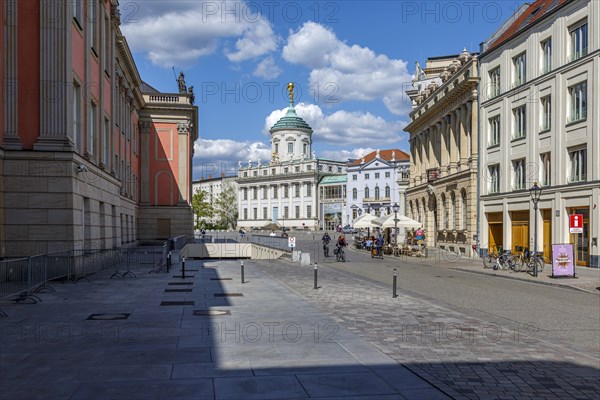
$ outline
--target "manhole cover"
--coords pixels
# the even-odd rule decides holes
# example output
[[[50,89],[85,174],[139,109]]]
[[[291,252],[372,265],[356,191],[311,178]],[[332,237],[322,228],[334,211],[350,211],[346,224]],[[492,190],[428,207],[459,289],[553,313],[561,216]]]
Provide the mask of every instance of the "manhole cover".
[[[231,315],[230,311],[228,310],[194,310],[194,315],[197,316],[220,316]]]
[[[193,305],[196,303],[193,301],[162,301],[160,304],[160,306],[180,306]]]
[[[130,313],[119,313],[117,314],[93,314],[91,315],[86,319],[91,320],[122,320],[127,319],[130,315]]]
[[[232,278],[210,278],[210,280],[217,281],[221,281],[232,280]]]
[[[193,282],[169,282],[168,285],[193,285]]]
[[[243,294],[241,293],[215,293],[214,296],[217,297],[243,297]]]
[[[192,292],[192,289],[165,289],[164,292]]]

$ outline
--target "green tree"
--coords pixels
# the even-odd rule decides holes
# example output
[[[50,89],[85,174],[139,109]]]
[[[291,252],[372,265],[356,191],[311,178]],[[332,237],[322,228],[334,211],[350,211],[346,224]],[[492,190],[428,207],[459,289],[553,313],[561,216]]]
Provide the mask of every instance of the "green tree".
[[[209,218],[213,217],[214,213],[214,209],[208,200],[208,193],[202,190],[202,191],[198,189],[192,198],[192,206],[194,214],[194,229],[200,229],[204,228],[207,223],[203,218]]]
[[[217,197],[215,201],[215,214],[220,221],[219,225],[224,229],[228,229],[230,226],[233,230],[237,225],[238,213],[237,193],[235,187],[230,183],[228,183],[223,185],[221,193]]]

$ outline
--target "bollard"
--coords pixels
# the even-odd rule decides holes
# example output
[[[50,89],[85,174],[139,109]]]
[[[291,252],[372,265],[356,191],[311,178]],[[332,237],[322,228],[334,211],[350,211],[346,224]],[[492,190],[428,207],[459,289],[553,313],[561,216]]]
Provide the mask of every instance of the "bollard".
[[[318,279],[318,265],[319,264],[315,263],[314,270],[314,289],[316,290],[318,287],[317,283]]]
[[[185,279],[185,257],[182,257],[182,279]]]
[[[241,272],[241,282],[243,285],[245,280],[244,277],[244,262],[245,261],[241,260],[241,266],[240,264]]]
[[[397,270],[398,269],[394,268],[393,273],[393,298],[396,298],[397,296]]]
[[[169,251],[167,258],[167,273],[169,273],[171,264],[171,251]]]

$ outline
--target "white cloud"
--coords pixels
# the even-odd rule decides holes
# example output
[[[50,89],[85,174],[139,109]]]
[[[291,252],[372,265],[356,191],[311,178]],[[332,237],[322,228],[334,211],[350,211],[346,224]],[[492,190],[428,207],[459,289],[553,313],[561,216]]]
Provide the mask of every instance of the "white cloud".
[[[401,121],[391,122],[368,112],[351,112],[343,110],[337,111],[329,115],[324,114],[319,105],[300,103],[295,106],[296,113],[306,121],[313,129],[313,140],[339,145],[341,149],[353,146],[371,146],[375,144],[379,147],[388,146],[393,144],[398,145],[403,138],[401,134],[403,128],[406,124]],[[287,108],[279,110],[275,110],[266,118],[264,128],[266,133],[287,112]]]
[[[245,166],[250,159],[255,166],[259,158],[264,162],[268,161],[271,155],[270,146],[262,142],[240,141],[236,141],[228,139],[198,139],[194,144],[194,176],[198,176],[217,175],[221,172],[228,172],[235,171],[240,160]]]
[[[253,73],[254,76],[260,77],[266,80],[273,79],[277,78],[282,72],[281,68],[277,64],[272,56],[268,56],[258,64],[256,68]]]
[[[331,159],[342,160],[355,159],[359,159],[376,150],[377,149],[370,148],[357,148],[350,150],[323,151],[322,153],[323,157]]]
[[[270,23],[261,16],[253,13],[253,9],[244,2],[237,0],[225,0],[220,2],[208,1],[171,1],[167,2],[149,1],[139,3],[128,3],[120,8],[123,23],[122,30],[131,48],[140,52],[145,52],[152,63],[165,67],[176,65],[189,65],[199,58],[213,53],[219,49],[223,40],[236,39],[235,50],[223,50],[230,61],[237,62],[255,58],[276,50],[278,38],[273,31]],[[234,14],[227,13],[226,10],[234,10]],[[130,8],[135,4],[135,10]]]
[[[312,69],[309,80],[311,88],[319,88],[324,92],[331,94],[331,88],[326,86],[333,83],[337,89],[333,97],[338,100],[350,100],[369,101],[381,99],[390,112],[399,115],[408,113],[411,105],[404,93],[412,78],[408,71],[406,62],[398,59],[391,59],[383,54],[377,54],[368,48],[355,45],[351,46],[338,39],[332,31],[315,22],[306,22],[298,31],[290,34],[287,42],[282,51],[283,58],[290,63],[300,64]]]

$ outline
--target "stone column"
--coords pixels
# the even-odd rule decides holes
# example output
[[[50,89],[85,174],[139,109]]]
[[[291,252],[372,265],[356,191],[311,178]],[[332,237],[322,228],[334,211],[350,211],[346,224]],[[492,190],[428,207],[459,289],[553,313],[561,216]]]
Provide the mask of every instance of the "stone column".
[[[5,66],[5,76],[0,78],[5,80],[4,95],[4,114],[5,112],[3,140],[2,146],[8,150],[22,150],[22,145],[18,133],[18,103],[19,99],[18,74],[18,13],[17,15],[18,5],[17,0],[4,0],[4,7],[5,34],[4,38],[5,42],[4,53],[2,55]]]
[[[191,129],[191,123],[187,122],[178,123],[177,126],[179,142],[178,164],[179,192],[178,205],[183,206],[187,205],[189,188],[188,169],[188,160],[187,155],[190,127]]]
[[[478,128],[479,130],[478,121],[478,94],[476,89],[474,89],[471,94],[471,108],[472,112],[470,115],[471,118],[470,123],[470,135],[471,147],[470,158],[473,166],[476,167],[476,162],[478,154],[478,134],[479,136]]]
[[[448,129],[447,116],[444,116],[441,121],[440,126],[440,158],[441,166],[445,172],[447,168],[449,163],[449,144],[447,138],[448,138],[447,131]]]
[[[139,120],[140,129],[141,149],[140,154],[141,172],[140,170],[141,188],[141,194],[140,205],[145,206],[150,206],[150,194],[149,190],[150,186],[150,142],[151,122],[149,121]]]
[[[72,134],[73,117],[72,112],[72,87],[73,83],[71,38],[72,4],[61,0],[40,0],[40,134],[34,146],[34,150],[55,151],[67,151],[72,149],[72,141],[68,139]],[[55,10],[59,15],[54,15],[48,10]]]
[[[471,133],[469,128],[470,122],[471,107],[471,103],[468,102],[462,106],[463,110],[462,126],[461,133],[461,138],[460,142],[461,150],[461,164],[463,167],[467,165],[470,154],[470,140],[469,136]]]
[[[428,128],[429,135],[428,133],[429,141],[429,162],[430,168],[433,168],[438,167],[437,162],[435,147],[436,139],[435,141],[436,135],[436,129],[435,125],[433,125]]]

